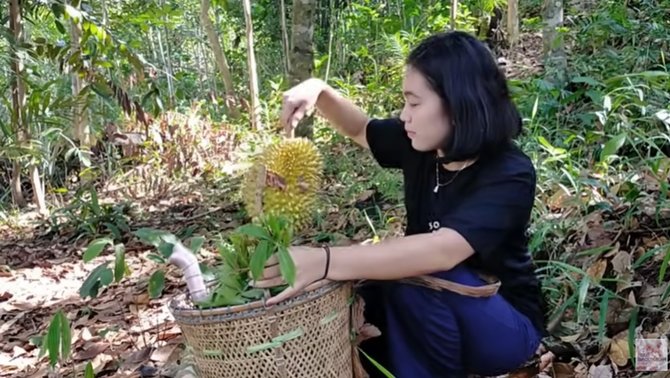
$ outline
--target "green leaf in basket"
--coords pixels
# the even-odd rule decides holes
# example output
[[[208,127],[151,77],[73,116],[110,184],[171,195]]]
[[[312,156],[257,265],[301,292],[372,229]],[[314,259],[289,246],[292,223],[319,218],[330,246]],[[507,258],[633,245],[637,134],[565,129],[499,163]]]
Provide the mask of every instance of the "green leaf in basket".
[[[271,236],[266,229],[260,226],[253,224],[246,224],[240,227],[236,230],[240,233],[245,234],[254,238],[265,240],[271,240]]]
[[[303,335],[304,335],[304,330],[301,328],[303,327],[299,327],[282,335],[280,335],[272,339],[274,342],[278,342],[283,343],[297,338]]]
[[[243,304],[245,302],[241,297],[239,291],[232,288],[228,286],[221,285],[216,289],[215,294],[213,298],[213,305],[216,307],[222,306],[229,305]]]
[[[294,263],[289,253],[287,248],[281,246],[278,251],[278,257],[280,268],[281,273],[286,282],[291,286],[293,286],[295,282],[296,271]]]
[[[241,291],[243,288],[240,281],[241,276],[239,272],[237,272],[227,265],[221,265],[216,275],[218,282],[218,286],[225,286]]]
[[[247,350],[248,353],[253,353],[261,351],[278,347],[279,347],[283,344],[281,342],[277,342],[273,341],[272,342],[264,343],[248,347]]]
[[[263,297],[264,291],[261,289],[255,288],[251,288],[241,293],[241,296],[245,298],[254,300],[259,299]]]
[[[251,258],[250,263],[250,270],[252,274],[253,279],[257,280],[260,278],[263,271],[266,263],[270,256],[271,248],[271,243],[267,240],[261,240],[258,244]]]

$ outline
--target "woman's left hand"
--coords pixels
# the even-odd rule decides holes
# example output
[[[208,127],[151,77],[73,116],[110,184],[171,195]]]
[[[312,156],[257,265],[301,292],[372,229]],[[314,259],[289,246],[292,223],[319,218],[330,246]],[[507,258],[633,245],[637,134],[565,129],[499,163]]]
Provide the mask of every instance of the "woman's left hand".
[[[294,286],[290,286],[277,295],[267,300],[266,304],[269,306],[278,303],[299,293],[310,285],[322,279],[324,275],[326,267],[326,253],[323,248],[319,248],[299,246],[289,247],[289,253],[294,263],[296,273]],[[277,256],[273,255],[267,262],[261,277],[258,281],[254,282],[253,286],[259,288],[268,288],[278,286],[286,283],[281,275],[279,266]]]

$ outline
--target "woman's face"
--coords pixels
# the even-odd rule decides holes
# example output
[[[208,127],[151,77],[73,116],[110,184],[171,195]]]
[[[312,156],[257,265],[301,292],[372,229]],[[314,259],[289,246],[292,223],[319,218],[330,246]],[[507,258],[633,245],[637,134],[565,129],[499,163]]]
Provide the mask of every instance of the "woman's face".
[[[449,134],[451,122],[443,106],[441,99],[431,88],[423,75],[411,66],[407,66],[405,72],[403,83],[403,94],[406,102],[400,115],[401,120],[405,123],[405,129],[412,142],[412,146],[419,151],[432,151],[438,149]]]

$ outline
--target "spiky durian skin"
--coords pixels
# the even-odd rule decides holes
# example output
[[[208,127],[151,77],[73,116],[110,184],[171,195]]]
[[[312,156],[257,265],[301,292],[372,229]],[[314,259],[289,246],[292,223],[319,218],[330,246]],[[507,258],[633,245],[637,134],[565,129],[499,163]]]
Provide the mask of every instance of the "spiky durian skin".
[[[260,154],[256,158],[250,168],[245,174],[241,189],[241,193],[247,213],[253,218],[263,214],[270,215],[283,215],[290,221],[296,230],[305,227],[310,221],[322,180],[323,160],[317,148],[313,142],[304,138],[290,138],[269,146]],[[282,180],[283,188],[275,187],[271,179],[266,181],[263,168],[269,177],[275,175]],[[261,200],[260,206],[257,199]]]

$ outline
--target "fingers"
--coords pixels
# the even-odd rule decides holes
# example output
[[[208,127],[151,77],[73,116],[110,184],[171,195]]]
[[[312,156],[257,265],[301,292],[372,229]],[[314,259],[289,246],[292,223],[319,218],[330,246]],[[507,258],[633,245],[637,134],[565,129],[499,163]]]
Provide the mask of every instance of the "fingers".
[[[302,289],[298,287],[290,287],[290,286],[277,295],[267,300],[266,304],[267,306],[271,306],[281,302],[294,296],[299,293]]]
[[[280,276],[276,276],[276,277],[266,279],[262,279],[254,282],[251,285],[257,288],[270,288],[278,286],[285,284],[284,278]]]
[[[295,128],[300,120],[304,117],[307,111],[307,104],[305,103],[301,103],[294,112],[289,119],[291,128]]]
[[[329,281],[330,283],[330,280],[319,280],[310,284],[303,289],[305,291],[309,291],[314,290],[317,286],[321,285],[324,281]]]
[[[304,117],[308,110],[308,101],[304,99],[300,99],[297,93],[295,94],[289,91],[284,94],[280,119],[285,131],[288,136],[292,136],[293,129],[296,127],[300,120]]]
[[[273,297],[269,299],[265,304],[269,306],[279,303],[303,292],[312,290],[318,286],[318,285],[322,284],[324,280],[318,280],[304,287],[299,286],[291,287],[290,286],[280,293]],[[329,279],[325,281],[330,281]]]
[[[290,92],[286,92],[283,97],[282,104],[282,108],[281,112],[280,119],[282,123],[286,128],[291,126],[290,120],[293,115],[295,111],[300,105],[299,100],[298,102]]]
[[[278,265],[278,258],[276,254],[272,254],[270,258],[266,260],[265,266],[266,268],[274,265]]]
[[[276,277],[281,276],[280,267],[277,263],[276,265],[269,266],[265,268],[263,272],[262,271],[261,279],[270,279]]]

